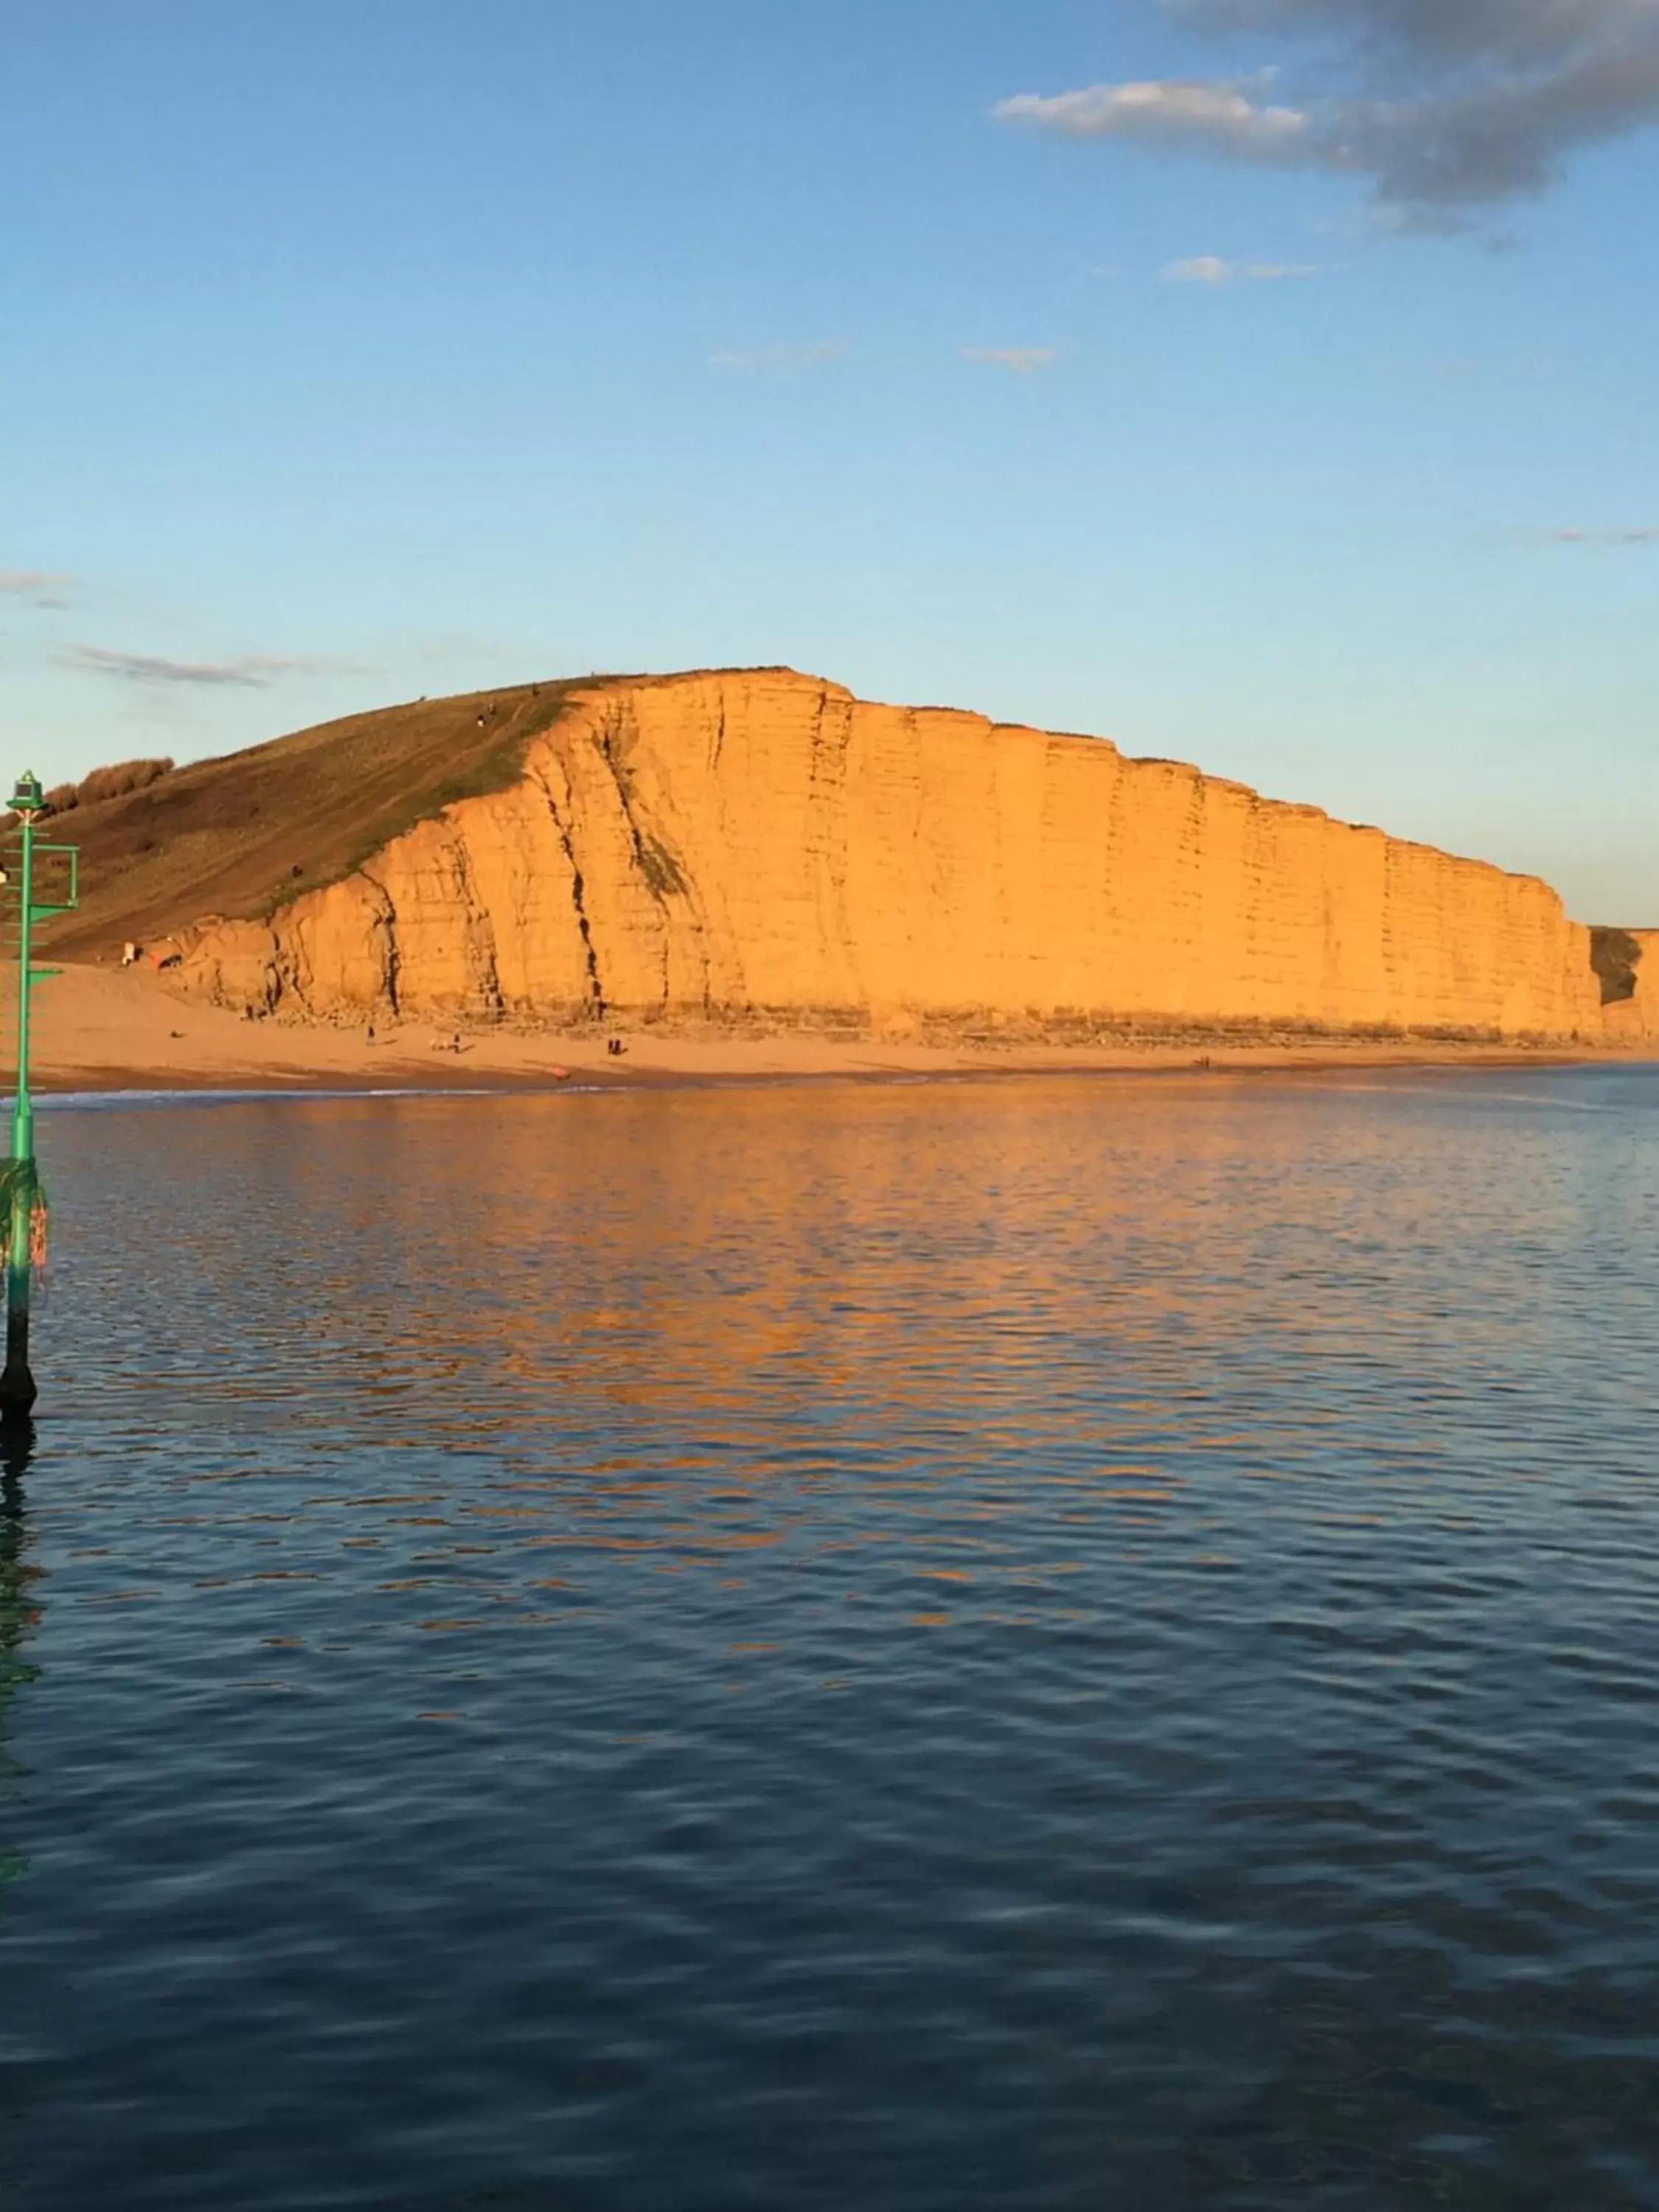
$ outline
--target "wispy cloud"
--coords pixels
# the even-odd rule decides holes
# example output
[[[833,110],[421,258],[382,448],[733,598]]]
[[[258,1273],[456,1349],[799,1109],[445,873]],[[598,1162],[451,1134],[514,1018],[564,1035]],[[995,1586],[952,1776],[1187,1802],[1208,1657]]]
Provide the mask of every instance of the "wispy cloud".
[[[1069,137],[1087,138],[1115,137],[1154,144],[1224,152],[1243,160],[1294,164],[1305,158],[1302,148],[1313,120],[1304,110],[1258,100],[1246,83],[1219,81],[1164,80],[1101,84],[1048,96],[1025,93],[1004,100],[994,112],[1000,119],[1031,125]]]
[[[805,370],[845,357],[850,349],[846,342],[825,339],[800,343],[775,343],[750,348],[720,349],[710,356],[710,365],[724,369],[749,372]]]
[[[0,593],[21,599],[38,608],[63,609],[70,604],[68,593],[74,579],[67,573],[34,570],[0,570]]]
[[[315,674],[337,669],[338,664],[321,659],[288,656],[248,655],[218,662],[191,662],[162,656],[137,653],[82,644],[67,646],[59,657],[66,664],[143,688],[175,686],[266,688],[286,676]]]
[[[1659,544],[1659,525],[1630,527],[1595,528],[1561,527],[1546,532],[1544,542],[1557,545],[1607,547],[1637,547]]]
[[[960,359],[973,364],[989,367],[1026,378],[1052,367],[1058,358],[1059,348],[1053,346],[1023,346],[1019,347],[966,347],[960,349]]]
[[[1307,92],[1296,94],[1294,70],[1255,76],[1102,83],[1048,94],[1019,94],[994,109],[1000,118],[1079,139],[1103,139],[1261,166],[1322,170],[1368,180],[1383,219],[1398,229],[1445,232],[1470,227],[1490,208],[1547,191],[1574,152],[1659,125],[1659,0],[1166,0],[1166,6],[1201,28],[1303,38]]]
[[[1306,279],[1327,273],[1326,264],[1237,261],[1209,254],[1170,263],[1160,272],[1165,282],[1218,288],[1241,283],[1271,283]]]

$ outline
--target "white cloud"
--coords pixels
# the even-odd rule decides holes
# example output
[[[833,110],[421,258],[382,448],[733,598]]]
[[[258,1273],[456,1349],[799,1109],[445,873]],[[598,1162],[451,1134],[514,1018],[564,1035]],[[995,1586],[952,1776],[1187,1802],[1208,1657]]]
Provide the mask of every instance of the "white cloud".
[[[1659,544],[1659,526],[1617,528],[1558,528],[1547,533],[1547,542],[1555,544],[1586,545],[1607,547],[1631,547]]]
[[[68,647],[59,657],[68,665],[140,686],[228,686],[264,689],[284,676],[318,674],[339,665],[322,659],[285,656],[249,655],[219,662],[189,662],[161,656],[131,653],[77,643]]]
[[[1070,137],[1113,140],[1261,166],[1304,167],[1369,179],[1381,214],[1396,229],[1448,231],[1468,228],[1483,210],[1548,190],[1573,152],[1659,125],[1659,0],[1170,0],[1170,6],[1201,27],[1304,39],[1308,96],[1279,97],[1279,70],[1269,79],[1224,77],[1103,83],[1050,94],[1021,94],[995,108],[997,117]]]
[[[1258,101],[1244,82],[1168,80],[1097,85],[1051,96],[1025,94],[1004,100],[994,112],[1000,119],[1028,124],[1066,136],[1084,138],[1114,137],[1231,152],[1237,158],[1267,161],[1298,160],[1311,118],[1299,109]]]
[[[802,370],[845,357],[850,349],[845,342],[822,339],[803,343],[775,343],[750,348],[720,349],[710,356],[710,365],[725,369],[750,372]]]
[[[1203,255],[1168,264],[1160,273],[1166,282],[1219,288],[1238,283],[1271,283],[1306,279],[1326,273],[1323,264],[1235,261],[1212,255]]]
[[[969,363],[994,368],[1021,376],[1029,376],[1050,368],[1058,358],[1059,348],[1053,346],[1025,346],[1018,347],[966,347],[960,349],[960,358]]]
[[[66,573],[34,570],[0,570],[0,593],[20,598],[40,608],[60,609],[69,605],[68,591],[74,579]]]
[[[1218,257],[1206,255],[1174,262],[1166,265],[1160,273],[1166,282],[1219,286],[1230,282],[1233,265]]]

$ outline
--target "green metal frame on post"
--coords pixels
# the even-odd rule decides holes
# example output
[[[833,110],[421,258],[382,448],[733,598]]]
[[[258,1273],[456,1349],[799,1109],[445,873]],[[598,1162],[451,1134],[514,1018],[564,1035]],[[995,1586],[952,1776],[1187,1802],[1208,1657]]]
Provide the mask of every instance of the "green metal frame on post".
[[[28,1360],[31,1279],[39,1246],[43,1249],[46,1198],[34,1157],[33,1106],[29,1085],[32,992],[37,983],[60,971],[33,963],[33,941],[35,925],[78,905],[78,848],[38,840],[34,827],[46,805],[40,782],[31,771],[19,779],[10,803],[20,825],[15,893],[18,939],[17,1066],[9,1160],[4,1170],[4,1196],[0,1201],[0,1219],[3,1219],[6,1283],[6,1355],[0,1382],[0,1419],[27,1417],[38,1395]],[[45,899],[35,896],[36,860],[48,854],[66,863],[65,879],[52,888],[64,895]],[[9,866],[1,878],[10,905],[11,872]]]

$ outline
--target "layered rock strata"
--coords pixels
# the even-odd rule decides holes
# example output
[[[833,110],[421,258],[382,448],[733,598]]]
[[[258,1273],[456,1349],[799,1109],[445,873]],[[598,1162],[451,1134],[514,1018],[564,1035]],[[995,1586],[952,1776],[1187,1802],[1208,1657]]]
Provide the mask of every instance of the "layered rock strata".
[[[1587,934],[1544,883],[1341,823],[1169,761],[1127,759],[1109,741],[998,725],[967,713],[878,706],[787,670],[599,684],[572,694],[559,720],[532,741],[512,787],[457,803],[386,845],[345,879],[297,898],[267,921],[208,922],[187,947],[182,980],[228,1005],[329,1018],[394,1013],[461,1018],[775,1019],[878,1027],[947,1021],[1361,1030],[1564,1037],[1601,1033],[1601,1005]]]

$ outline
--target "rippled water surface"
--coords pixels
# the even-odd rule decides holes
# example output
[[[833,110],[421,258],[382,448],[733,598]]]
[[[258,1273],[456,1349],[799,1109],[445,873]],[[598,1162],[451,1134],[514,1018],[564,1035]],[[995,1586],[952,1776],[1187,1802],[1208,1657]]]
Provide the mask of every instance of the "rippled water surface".
[[[1095,1080],[58,1109],[41,1124],[58,1245],[37,1340],[42,1416],[0,1521],[0,2194],[8,2212],[490,2207],[630,2212],[924,2212],[924,2208],[1659,2207],[1659,1070],[1321,1079]]]

